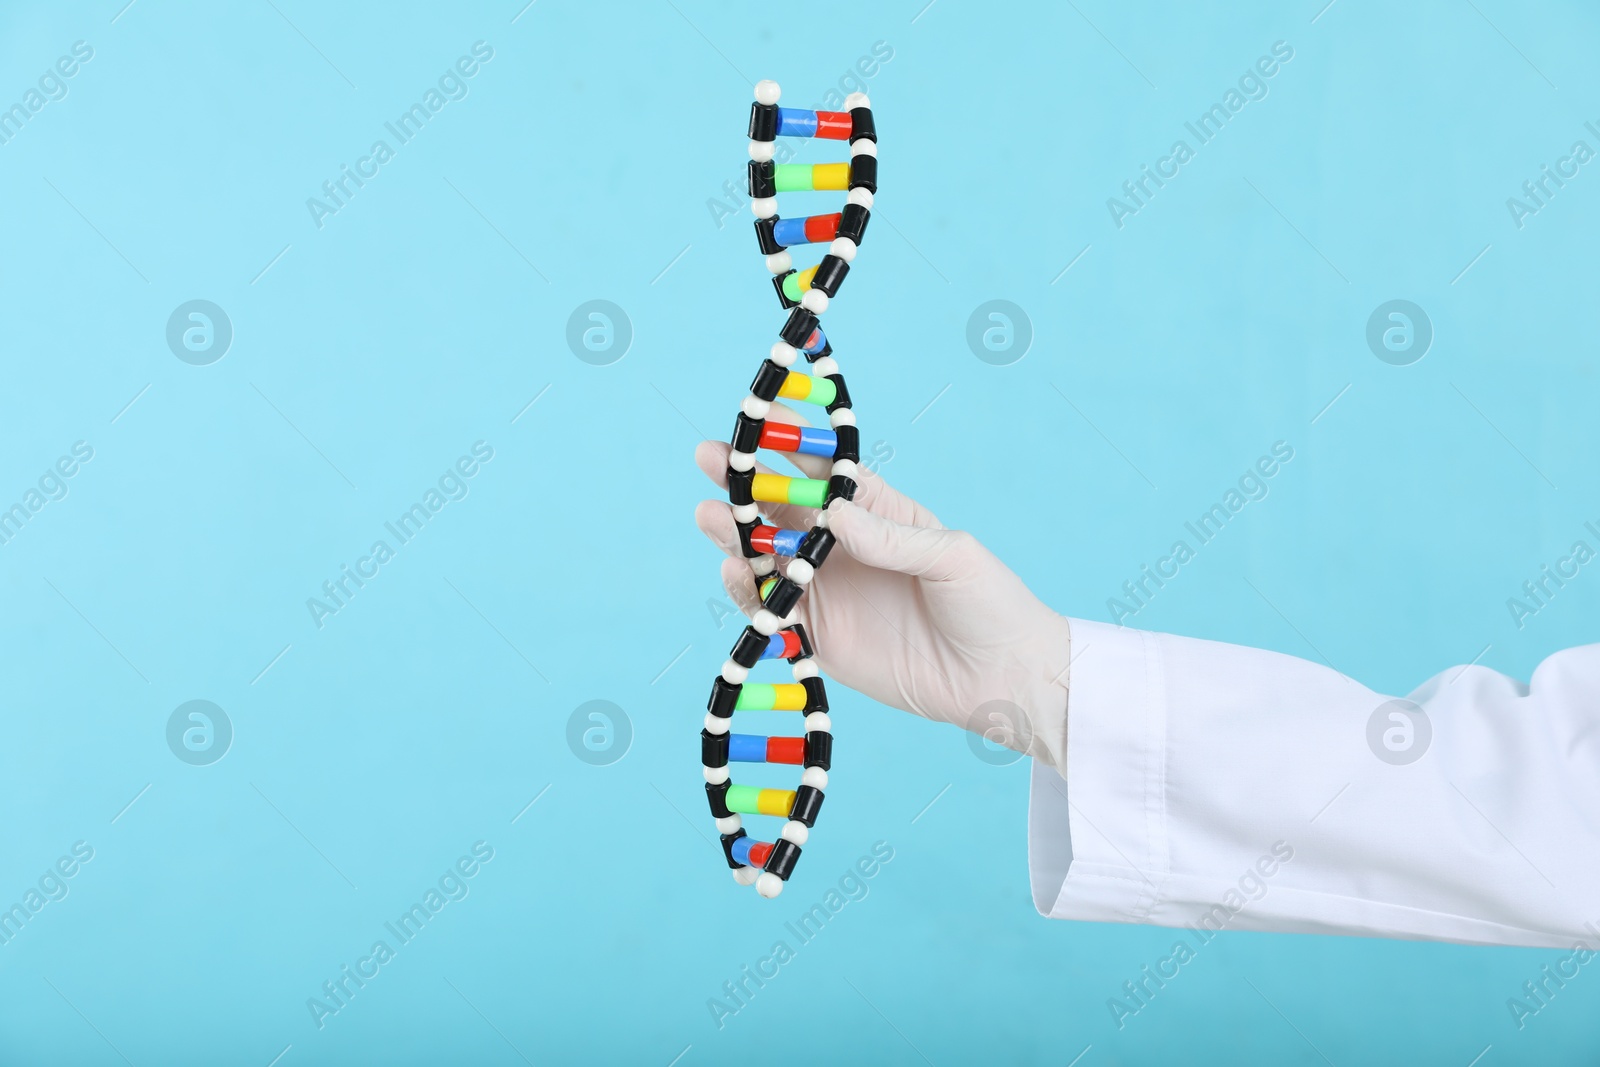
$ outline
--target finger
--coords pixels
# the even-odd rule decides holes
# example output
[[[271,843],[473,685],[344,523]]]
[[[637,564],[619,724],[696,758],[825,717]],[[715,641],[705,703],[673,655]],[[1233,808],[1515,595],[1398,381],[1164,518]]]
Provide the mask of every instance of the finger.
[[[829,524],[840,546],[853,558],[869,566],[941,582],[969,576],[975,563],[974,542],[970,535],[962,531],[914,526],[893,521],[848,501],[836,500],[828,508]]]
[[[695,455],[696,463],[719,488],[727,488],[728,457],[732,450],[730,443],[707,439],[697,446]],[[782,453],[799,467],[804,476],[826,479],[830,473],[831,461],[812,456],[797,456],[787,453]],[[755,469],[762,473],[781,473],[758,461]],[[800,460],[814,460],[820,463],[820,467],[801,465]]]
[[[704,535],[731,557],[744,558],[736,523],[733,519],[730,506],[724,501],[704,500],[697,505],[695,513],[696,524]]]
[[[737,558],[729,558],[722,562],[721,575],[725,590],[738,608],[748,617],[753,617],[761,607],[752,572],[747,562]]]
[[[782,452],[783,456],[806,477],[825,480],[831,474],[832,458],[828,457]],[[810,428],[816,424],[799,412],[778,401],[773,401],[767,421]],[[722,466],[726,466],[726,456],[731,447],[726,445],[720,450]],[[702,443],[702,448],[709,444],[724,444],[723,442],[709,441]],[[697,449],[697,463],[701,455]]]
[[[893,489],[881,476],[862,466],[858,463],[856,503],[888,519],[908,525],[937,528],[943,526],[932,512],[909,497]],[[785,458],[808,478],[827,479],[832,472],[832,458],[784,453]],[[803,413],[774,400],[770,412],[779,416],[778,421],[800,426],[815,425]]]
[[[910,497],[892,488],[881,475],[858,463],[857,488],[853,501],[876,515],[904,525],[942,530],[943,525],[931,511]]]
[[[916,501],[892,488],[883,477],[858,463],[855,503],[878,515],[904,525],[940,529],[944,526],[931,511]],[[696,462],[718,488],[726,489],[727,457],[732,448],[727,442],[702,441],[696,451]],[[808,529],[812,522],[812,513],[782,505],[768,505],[773,522],[788,528]],[[791,456],[791,461],[809,476],[826,478],[832,465],[820,457]],[[798,414],[776,403],[773,408],[799,420]],[[815,472],[803,463],[813,459],[817,466]],[[770,468],[758,463],[757,470],[771,474]],[[803,419],[795,425],[805,425]]]
[[[699,443],[695,455],[696,463],[715,485],[727,489],[727,457],[732,448],[727,442],[707,441]],[[759,502],[761,510],[771,524],[792,529],[807,530],[813,525],[816,510],[792,505]],[[770,474],[777,473],[757,462],[755,470]]]
[[[707,537],[730,557],[752,565],[757,557],[746,557],[741,539],[729,505],[724,501],[706,500],[698,504],[695,515],[696,524]],[[786,575],[789,557],[776,556],[777,572]]]
[[[751,620],[763,607],[760,599],[759,586],[766,577],[756,578],[748,562],[735,557],[723,560],[721,574],[725,590],[741,611]],[[783,621],[784,626],[800,621],[809,627],[811,617],[808,611],[808,602],[813,601],[816,593],[812,590]]]
[[[727,457],[732,448],[727,443],[713,440],[703,440],[696,446],[695,461],[698,467],[720,488],[727,490]]]

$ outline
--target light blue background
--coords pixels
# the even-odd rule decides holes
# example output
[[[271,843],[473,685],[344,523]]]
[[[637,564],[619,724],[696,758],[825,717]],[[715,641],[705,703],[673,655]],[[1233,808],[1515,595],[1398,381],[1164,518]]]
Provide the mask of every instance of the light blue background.
[[[1308,937],[1225,934],[1120,1032],[1105,1002],[1172,942],[1169,930],[1046,922],[1032,910],[1025,867],[1026,764],[991,767],[962,738],[833,688],[839,754],[824,819],[787,894],[768,904],[726,877],[704,805],[696,741],[708,683],[737,630],[716,618],[718,556],[689,518],[709,489],[689,458],[701,435],[721,436],[780,319],[739,197],[723,226],[708,203],[741,182],[750,83],[769,76],[810,107],[881,40],[894,55],[867,79],[883,139],[880,209],[830,323],[868,441],[894,450],[884,475],[990,545],[1060,611],[1091,618],[1278,439],[1296,459],[1132,624],[1325,658],[1374,687],[1397,693],[1472,657],[1523,678],[1549,652],[1599,638],[1600,576],[1587,571],[1519,631],[1505,602],[1600,518],[1593,316],[1600,163],[1592,163],[1519,230],[1505,202],[1600,120],[1596,13],[1578,3],[1316,1],[1243,12],[1230,5],[820,3],[755,12],[705,1],[427,5],[109,3],[5,6],[0,33],[0,104],[9,106],[80,39],[95,55],[0,151],[1,505],[10,506],[79,439],[95,456],[0,552],[2,900],[11,903],[80,839],[95,855],[0,953],[0,1058],[10,1063],[566,1063],[867,1062],[1468,1064],[1590,1062],[1600,1047],[1600,977],[1586,972],[1519,1032],[1504,1005],[1553,953]],[[304,203],[481,39],[494,59],[321,230]],[[1105,203],[1281,39],[1295,57],[1138,215],[1115,227]],[[321,630],[304,605],[480,439],[495,458]],[[480,839],[495,858],[320,1031],[307,1002]],[[895,858],[723,1028],[706,1005],[879,840]],[[236,730],[231,752],[207,768],[180,763],[164,740],[172,709],[195,698],[223,706]],[[1424,307],[1436,337],[1420,363],[1391,367],[1365,345],[1368,314],[1397,297]],[[632,749],[609,767],[581,763],[566,744],[568,716],[589,699],[614,700],[632,721]],[[191,298],[219,303],[236,331],[225,359],[192,367],[166,347],[167,316]],[[990,298],[1024,307],[1036,336],[1019,363],[993,367],[967,348],[966,318]],[[564,341],[568,315],[591,298],[623,306],[635,337],[619,363],[582,363]]]

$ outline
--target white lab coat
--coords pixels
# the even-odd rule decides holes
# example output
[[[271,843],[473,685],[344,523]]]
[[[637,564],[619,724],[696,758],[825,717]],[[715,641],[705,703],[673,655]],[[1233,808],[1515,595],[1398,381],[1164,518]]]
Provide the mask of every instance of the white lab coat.
[[[1033,896],[1040,913],[1055,918],[1191,927],[1206,940],[1217,929],[1348,934],[1500,945],[1600,948],[1600,643],[1559,652],[1541,663],[1528,687],[1484,667],[1452,668],[1408,696],[1425,711],[1426,726],[1402,705],[1374,711],[1391,700],[1324,666],[1277,653],[1072,619],[1065,776],[1037,761],[1032,774],[1028,848]]]

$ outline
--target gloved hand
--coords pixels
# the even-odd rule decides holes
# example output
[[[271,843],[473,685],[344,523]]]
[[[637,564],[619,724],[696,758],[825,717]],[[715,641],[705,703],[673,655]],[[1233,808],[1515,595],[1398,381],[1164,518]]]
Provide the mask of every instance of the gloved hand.
[[[890,487],[881,477],[861,467],[854,501],[834,500],[826,518],[838,541],[796,609],[815,646],[817,666],[827,675],[877,701],[934,720],[954,724],[1065,771],[1067,676],[1071,642],[1067,621],[1036,598],[1023,582],[969,532],[946,529],[928,509]],[[700,502],[695,519],[702,532],[732,557],[723,562],[722,577],[730,597],[750,617],[760,608],[752,570],[740,549],[737,529],[727,500]],[[697,447],[696,462],[715,483],[725,489],[729,444],[706,440]],[[819,512],[798,506],[762,504],[763,521],[785,528],[808,530]],[[806,477],[827,479],[831,460],[785,454]],[[800,425],[808,424],[795,412],[775,402],[768,418]]]

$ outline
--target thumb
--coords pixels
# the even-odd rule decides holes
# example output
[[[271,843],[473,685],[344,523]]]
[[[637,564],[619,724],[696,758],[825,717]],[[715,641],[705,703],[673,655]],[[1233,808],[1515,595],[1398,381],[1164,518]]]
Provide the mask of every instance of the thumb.
[[[904,525],[878,515],[840,497],[831,503],[827,512],[829,525],[840,547],[856,560],[868,566],[940,582],[963,577],[970,572],[976,541],[965,531]]]

